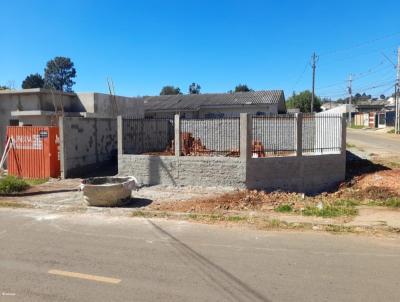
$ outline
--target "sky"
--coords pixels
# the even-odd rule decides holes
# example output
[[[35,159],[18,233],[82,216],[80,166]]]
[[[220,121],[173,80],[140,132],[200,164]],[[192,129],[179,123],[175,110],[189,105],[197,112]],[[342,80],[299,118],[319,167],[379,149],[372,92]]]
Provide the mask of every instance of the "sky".
[[[26,76],[32,73],[43,73],[47,61],[57,56],[70,57],[75,64],[77,75],[73,89],[79,92],[99,92],[108,93],[107,78],[112,77],[116,94],[125,96],[158,95],[164,85],[178,86],[186,94],[192,81],[201,84],[201,93],[226,92],[242,82],[255,90],[284,89],[286,97],[296,92],[311,88],[312,71],[310,63],[313,51],[319,56],[316,66],[316,94],[322,97],[340,98],[346,96],[349,76],[353,77],[353,91],[375,95],[392,94],[396,75],[397,49],[400,44],[400,3],[396,0],[383,0],[379,1],[363,0],[276,1],[198,0],[94,1],[40,1],[0,0],[0,85],[8,85],[18,89]]]

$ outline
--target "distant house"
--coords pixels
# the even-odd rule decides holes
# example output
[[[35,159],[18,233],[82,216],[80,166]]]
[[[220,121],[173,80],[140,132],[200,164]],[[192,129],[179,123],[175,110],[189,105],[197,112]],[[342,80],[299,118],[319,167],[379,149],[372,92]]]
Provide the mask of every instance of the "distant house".
[[[282,113],[286,113],[286,108],[284,92],[281,90],[271,90],[267,91],[261,91],[232,93],[210,94],[171,95],[144,97],[145,116],[151,118],[172,118],[174,114],[179,113],[184,117],[189,118],[205,118],[228,117],[235,117],[242,113],[247,113],[257,115],[261,115]]]
[[[383,100],[368,100],[364,101],[358,101],[356,105],[356,108],[358,112],[374,112],[381,111],[385,108],[386,102]]]
[[[321,106],[321,110],[324,111],[333,109],[341,105],[343,104],[341,104],[336,102],[330,101],[332,102],[324,102]]]

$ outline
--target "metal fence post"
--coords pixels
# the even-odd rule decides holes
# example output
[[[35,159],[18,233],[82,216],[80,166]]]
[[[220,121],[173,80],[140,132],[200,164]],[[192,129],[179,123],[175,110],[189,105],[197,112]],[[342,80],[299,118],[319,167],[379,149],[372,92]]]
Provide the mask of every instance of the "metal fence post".
[[[118,150],[118,154],[123,154],[124,152],[123,135],[123,121],[122,116],[117,116],[117,132]]]
[[[341,154],[346,155],[346,139],[347,129],[346,118],[344,117],[342,117],[342,123],[341,140]]]
[[[249,114],[245,113],[240,113],[240,158],[243,159],[250,159],[252,156],[252,118]]]
[[[302,144],[303,138],[303,126],[302,128],[303,122],[303,114],[301,113],[296,113],[297,131],[297,141],[296,152],[296,156],[302,156],[303,152],[303,148]]]
[[[180,114],[175,114],[174,119],[174,140],[175,156],[180,156],[181,146],[180,132],[181,132],[180,118]]]

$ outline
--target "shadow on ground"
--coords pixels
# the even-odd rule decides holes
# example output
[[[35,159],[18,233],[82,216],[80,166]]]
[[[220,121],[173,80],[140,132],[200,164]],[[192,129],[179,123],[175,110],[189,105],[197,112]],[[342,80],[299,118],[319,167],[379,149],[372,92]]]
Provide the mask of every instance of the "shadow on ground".
[[[58,189],[54,190],[47,190],[39,191],[41,190],[29,192],[31,191],[24,192],[20,192],[7,194],[0,194],[0,198],[1,196],[8,197],[25,197],[38,195],[42,195],[58,193],[73,192],[79,191],[79,189]]]
[[[123,205],[119,206],[119,208],[139,208],[144,207],[150,205],[153,201],[153,200],[145,198],[130,198],[130,199],[126,201]]]
[[[353,153],[347,150],[346,155],[346,181],[350,181],[356,177],[362,175],[373,173],[380,171],[386,170],[390,170],[390,168],[381,164],[375,163],[369,160],[361,158]]]

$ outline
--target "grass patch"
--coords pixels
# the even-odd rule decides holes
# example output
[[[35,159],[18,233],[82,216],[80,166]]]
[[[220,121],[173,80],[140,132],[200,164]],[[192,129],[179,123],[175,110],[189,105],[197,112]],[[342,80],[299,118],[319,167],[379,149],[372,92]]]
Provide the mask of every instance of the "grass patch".
[[[387,133],[392,134],[396,133],[395,132],[395,129],[390,129],[392,130],[387,131]]]
[[[246,218],[246,217],[239,216],[235,215],[237,216],[229,216],[227,217],[227,221],[232,222],[239,222],[248,220]]]
[[[356,146],[354,144],[346,143],[346,147],[349,148],[355,148]]]
[[[327,218],[331,217],[348,216],[353,216],[357,215],[358,211],[354,206],[346,203],[348,201],[343,201],[336,203],[333,205],[325,205],[321,208],[319,208],[315,206],[307,206],[302,212],[303,215],[308,216],[314,216]]]
[[[364,129],[365,127],[366,126],[356,125],[352,124],[350,127],[350,128],[355,129]]]
[[[23,191],[29,188],[29,184],[24,180],[23,179],[12,176],[7,176],[5,177],[0,179],[0,194],[9,194]]]
[[[280,205],[274,209],[277,212],[284,213],[288,213],[293,211],[293,207],[291,205],[287,204],[282,204]]]
[[[328,225],[325,227],[325,231],[331,232],[334,233],[351,233],[355,232],[355,231],[354,227],[349,226],[337,225]]]
[[[47,179],[25,179],[25,182],[29,184],[27,185],[33,186],[43,184],[47,182],[49,180]]]
[[[0,207],[13,208],[28,208],[32,206],[24,203],[8,201],[0,201]]]
[[[394,197],[383,200],[375,200],[368,202],[368,205],[371,206],[379,206],[396,208],[400,208],[400,198],[398,197]]]

